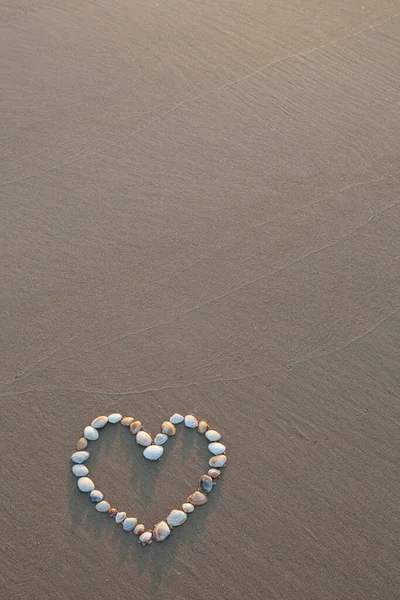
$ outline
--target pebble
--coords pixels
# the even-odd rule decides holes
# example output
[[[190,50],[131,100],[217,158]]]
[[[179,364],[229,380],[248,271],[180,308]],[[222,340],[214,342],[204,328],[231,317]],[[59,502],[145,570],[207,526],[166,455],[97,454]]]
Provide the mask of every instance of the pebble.
[[[202,420],[200,420],[197,428],[199,432],[199,433],[203,434],[209,429],[209,425],[206,421]]]
[[[152,439],[150,435],[146,432],[142,430],[140,430],[136,435],[136,443],[142,446],[150,446],[152,443]]]
[[[181,510],[172,510],[168,517],[167,518],[167,522],[169,526],[176,527],[182,525],[187,519],[187,513]]]
[[[164,451],[163,447],[158,445],[151,445],[146,448],[143,452],[144,457],[149,460],[152,461],[158,460],[162,455]]]
[[[208,475],[202,475],[200,479],[199,486],[199,487],[203,493],[208,494],[212,491],[213,487],[213,479]]]
[[[126,512],[122,512],[121,510],[121,512],[117,512],[116,517],[115,515],[115,520],[117,524],[121,523],[125,520],[126,516]]]
[[[174,425],[170,422],[168,421],[166,421],[162,423],[161,429],[161,433],[171,436],[175,435],[176,431],[176,429]]]
[[[195,508],[194,505],[188,502],[182,504],[182,510],[186,513],[191,513],[193,512]]]
[[[90,492],[90,499],[94,502],[100,502],[102,499],[103,501],[104,496],[102,492],[98,490],[94,490]]]
[[[76,464],[72,466],[72,473],[78,477],[82,477],[86,476],[89,472],[88,468],[85,465],[81,464]]]
[[[99,433],[95,428],[91,426],[87,426],[84,430],[84,437],[88,440],[94,441],[98,439],[99,437]]]
[[[163,445],[168,439],[168,435],[167,435],[163,433],[160,433],[156,435],[154,440],[154,444],[159,445]]]
[[[196,491],[188,497],[187,501],[195,506],[199,506],[204,504],[208,501],[207,494],[206,496],[203,492],[197,491]]]
[[[218,442],[213,442],[208,445],[208,449],[212,454],[217,455],[224,454],[226,450],[226,447],[222,444]]]
[[[78,451],[84,450],[88,445],[88,442],[86,438],[82,437],[77,442],[76,446]]]
[[[86,462],[90,456],[89,452],[85,451],[78,451],[72,454],[71,459],[74,463],[80,464]]]
[[[208,475],[213,479],[216,479],[220,477],[221,472],[219,469],[213,468],[208,471]]]
[[[219,455],[217,456],[213,456],[209,461],[209,462],[210,467],[221,468],[219,467],[224,467],[227,461],[227,456],[225,455]]]
[[[152,534],[154,540],[158,542],[162,542],[163,541],[170,535],[171,531],[168,525],[165,521],[161,521],[155,525]]]
[[[139,524],[135,526],[133,533],[136,535],[141,535],[145,530],[145,526],[143,524]]]
[[[129,427],[130,425],[134,420],[134,418],[132,417],[124,417],[123,419],[122,417],[121,423],[124,427],[125,426]]]
[[[122,419],[122,415],[118,413],[112,413],[112,414],[108,416],[108,421],[113,424],[120,422]]]
[[[141,421],[136,420],[138,421],[133,421],[130,425],[130,432],[135,435],[142,429],[142,425]]]
[[[176,413],[170,418],[170,422],[176,425],[184,421],[184,417],[181,415],[177,413]]]
[[[133,517],[128,517],[124,519],[122,529],[123,527],[123,531],[128,532],[133,531],[135,528],[137,524],[137,519]]]
[[[221,434],[214,430],[209,430],[205,432],[205,437],[211,442],[217,441],[221,439]]]
[[[95,507],[98,512],[104,512],[102,513],[108,512],[108,511],[111,507],[109,503],[103,500],[99,502]]]
[[[108,515],[110,518],[114,518],[118,514],[118,510],[114,508],[110,508],[108,511]]]
[[[103,415],[98,417],[92,421],[91,426],[96,429],[102,428],[106,425],[108,421],[108,417]]]
[[[194,429],[195,427],[196,429],[198,425],[198,421],[197,418],[192,415],[186,415],[184,420],[185,424],[186,427]]]
[[[95,487],[93,482],[90,478],[86,477],[80,477],[77,482],[78,487],[81,492],[91,492]]]
[[[139,536],[139,540],[138,541],[143,545],[147,545],[151,543],[152,541],[152,532],[150,531],[146,531]]]

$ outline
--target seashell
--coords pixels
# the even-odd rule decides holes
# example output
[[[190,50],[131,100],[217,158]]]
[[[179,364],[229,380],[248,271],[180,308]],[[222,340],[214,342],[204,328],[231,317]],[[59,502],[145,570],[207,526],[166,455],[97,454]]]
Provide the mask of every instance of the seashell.
[[[163,433],[160,433],[156,435],[154,440],[154,444],[159,445],[163,445],[168,439],[168,435],[167,435]]]
[[[208,471],[208,475],[213,479],[216,479],[220,477],[221,472],[219,469],[213,468]]]
[[[130,432],[135,435],[142,429],[142,425],[141,421],[136,420],[138,421],[133,421],[130,425]]]
[[[108,421],[108,417],[103,415],[98,417],[92,421],[91,426],[96,429],[102,428],[106,425]]]
[[[227,461],[227,456],[225,455],[216,455],[218,456],[213,456],[209,461],[210,468],[211,467],[215,467],[217,468],[224,467]]]
[[[197,428],[199,432],[199,433],[203,434],[209,429],[209,425],[206,421],[202,420],[200,420]]]
[[[158,542],[162,542],[163,541],[170,535],[171,531],[168,525],[165,521],[161,521],[155,525],[152,534],[154,540]]]
[[[163,421],[161,428],[161,432],[166,435],[171,436],[175,435],[176,431],[176,429],[174,425],[170,422],[169,421],[165,421],[164,423]]]
[[[78,451],[72,454],[71,459],[74,463],[81,464],[87,461],[90,455],[88,451],[82,450],[84,451]]]
[[[137,519],[133,517],[127,517],[129,518],[125,518],[122,525],[123,531],[128,532],[134,530],[137,524]]]
[[[103,500],[96,504],[96,506],[95,507],[98,512],[102,512],[103,513],[108,512],[108,511],[111,507],[109,503]]]
[[[145,526],[143,524],[139,524],[137,525],[136,525],[133,531],[133,533],[137,535],[141,535],[145,530]]]
[[[86,477],[80,477],[77,482],[78,487],[81,492],[91,492],[95,487],[93,482],[90,478]]]
[[[195,506],[199,506],[205,504],[208,500],[207,496],[202,492],[198,491],[196,491],[187,498],[187,501]]]
[[[176,527],[182,525],[187,519],[187,513],[181,510],[172,510],[168,517],[167,518],[167,522],[169,526]]]
[[[138,541],[143,545],[147,545],[151,543],[152,541],[152,532],[150,531],[146,531],[139,536],[139,540]]]
[[[143,452],[144,457],[149,460],[152,461],[158,460],[162,455],[164,451],[163,447],[158,445],[151,445],[146,448]]]
[[[90,492],[90,499],[94,502],[99,502],[104,499],[102,498],[104,497],[102,492],[98,490],[94,490]]]
[[[89,471],[85,465],[81,464],[76,464],[72,466],[72,473],[78,477],[82,477],[86,476],[89,472]]]
[[[195,508],[194,505],[188,502],[182,504],[182,509],[185,513],[189,513],[193,512]]]
[[[184,417],[181,415],[177,413],[176,413],[170,418],[170,422],[174,424],[175,425],[180,423],[184,421]]]
[[[122,417],[121,424],[124,426],[130,426],[130,425],[134,420],[134,418],[132,417],[124,417],[123,419]]]
[[[213,454],[216,455],[220,455],[225,453],[226,449],[226,447],[222,444],[218,442],[213,442],[208,445],[208,447],[209,451]]]
[[[192,415],[186,415],[184,420],[185,424],[186,427],[194,429],[195,427],[196,429],[198,425],[198,421],[197,418]]]
[[[126,512],[122,512],[121,510],[121,512],[117,512],[116,517],[115,515],[115,520],[117,524],[121,523],[125,520],[126,516]]]
[[[120,422],[122,419],[122,415],[118,413],[112,413],[112,414],[108,416],[108,422],[114,424]]]
[[[108,515],[110,518],[114,518],[118,514],[118,510],[114,508],[110,508],[108,511]]]
[[[137,433],[136,438],[136,443],[142,446],[150,446],[152,443],[152,439],[150,435],[146,432],[142,430],[141,430]]]
[[[84,437],[89,440],[93,441],[98,439],[99,438],[99,434],[97,430],[94,427],[90,426],[86,426],[84,430]]]
[[[82,437],[77,442],[76,446],[78,451],[84,450],[88,445],[88,442],[86,438]]]
[[[205,433],[205,437],[211,442],[217,441],[221,439],[221,434],[214,430],[209,430]]]
[[[208,494],[212,491],[213,487],[213,479],[208,475],[202,475],[200,479],[199,486],[200,490],[206,494]]]

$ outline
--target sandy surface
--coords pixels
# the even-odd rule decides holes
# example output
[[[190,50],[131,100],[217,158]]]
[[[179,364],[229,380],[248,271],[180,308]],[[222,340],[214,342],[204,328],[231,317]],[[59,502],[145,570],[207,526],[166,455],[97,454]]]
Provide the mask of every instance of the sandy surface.
[[[400,18],[395,0],[248,0],[189,0],[10,1],[0,6],[1,130],[0,165],[1,313],[0,404],[2,597],[7,600],[154,599],[397,600],[400,586],[399,447],[400,195],[399,114]],[[202,507],[164,544],[140,549],[133,535],[123,534],[78,491],[68,460],[83,427],[99,414],[117,411],[141,418],[152,432],[176,410],[203,416],[222,432],[229,451],[229,466],[206,507]],[[109,427],[94,446],[90,473],[112,503],[151,525],[183,502],[204,469],[208,453],[201,437],[187,431],[175,437],[160,464],[146,464],[128,431]]]

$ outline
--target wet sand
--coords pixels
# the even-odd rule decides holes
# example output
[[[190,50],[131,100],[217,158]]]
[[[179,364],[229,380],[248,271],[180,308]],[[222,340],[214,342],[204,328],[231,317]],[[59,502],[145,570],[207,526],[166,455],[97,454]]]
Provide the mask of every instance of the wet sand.
[[[5,600],[125,599],[199,600],[205,598],[300,600],[397,600],[400,586],[399,450],[400,194],[399,113],[400,16],[397,1],[339,0],[216,2],[125,0],[90,2],[13,0],[0,8],[0,55],[2,111],[0,162],[1,315],[0,404],[1,484],[2,492],[0,589]],[[68,459],[82,430],[95,416],[116,411],[140,418],[152,433],[175,411],[200,415],[223,433],[230,462],[208,504],[198,509],[164,544],[140,548],[133,535],[123,534],[77,490]],[[128,431],[109,427],[94,446],[89,467],[94,480],[112,504],[152,525],[193,492],[209,458],[202,438],[188,431],[177,434],[159,464],[146,464]]]

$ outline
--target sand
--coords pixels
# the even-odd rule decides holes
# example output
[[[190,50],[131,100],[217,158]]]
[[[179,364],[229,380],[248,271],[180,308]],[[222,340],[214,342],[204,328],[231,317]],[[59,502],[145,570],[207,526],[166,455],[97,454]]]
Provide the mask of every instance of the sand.
[[[400,197],[399,112],[400,18],[396,1],[194,0],[9,1],[0,8],[1,148],[0,152],[1,326],[0,396],[2,597],[6,600],[149,599],[396,600],[400,589],[399,445]],[[175,411],[195,413],[222,431],[230,462],[207,506],[200,508],[163,544],[140,548],[133,535],[123,534],[77,490],[69,459],[83,428],[97,415],[117,411],[140,418],[152,433]],[[203,439],[187,431],[176,436],[159,464],[146,464],[128,431],[109,427],[93,445],[90,474],[112,503],[152,526],[193,491],[209,457]]]

